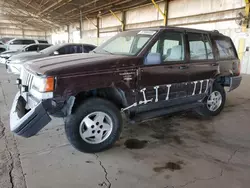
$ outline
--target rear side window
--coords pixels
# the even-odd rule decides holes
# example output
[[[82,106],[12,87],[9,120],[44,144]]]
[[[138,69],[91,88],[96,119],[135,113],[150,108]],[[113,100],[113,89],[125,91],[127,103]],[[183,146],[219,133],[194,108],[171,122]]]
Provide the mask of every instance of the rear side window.
[[[219,59],[231,59],[236,58],[236,54],[232,43],[231,40],[227,39],[216,39],[215,42],[218,49]]]
[[[38,40],[38,43],[43,43],[48,44],[48,41],[44,40]]]
[[[211,45],[208,39],[207,35],[200,34],[196,33],[189,33],[188,35],[188,39],[190,51],[190,59],[193,60],[204,60],[213,59],[213,55]]]

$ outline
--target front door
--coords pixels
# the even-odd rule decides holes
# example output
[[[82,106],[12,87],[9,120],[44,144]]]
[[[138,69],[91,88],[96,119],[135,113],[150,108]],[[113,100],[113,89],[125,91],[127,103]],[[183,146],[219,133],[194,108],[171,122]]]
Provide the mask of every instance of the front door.
[[[163,32],[158,40],[149,51],[148,56],[152,56],[151,60],[145,60],[144,65],[139,69],[138,92],[137,102],[138,106],[138,112],[146,111],[159,108],[163,108],[167,103],[171,101],[173,106],[175,104],[175,100],[178,104],[179,99],[185,97],[187,94],[188,83],[189,77],[188,73],[189,69],[189,65],[186,60],[185,56],[185,52],[184,33],[177,31],[168,31]],[[158,62],[157,59],[161,59]]]

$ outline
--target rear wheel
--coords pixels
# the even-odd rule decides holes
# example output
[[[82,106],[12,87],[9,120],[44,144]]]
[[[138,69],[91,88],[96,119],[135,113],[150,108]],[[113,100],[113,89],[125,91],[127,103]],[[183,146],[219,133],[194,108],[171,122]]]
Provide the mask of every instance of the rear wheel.
[[[225,91],[223,86],[222,86],[218,83],[214,83],[212,90],[212,91],[209,96],[207,96],[204,100],[204,106],[200,108],[196,109],[195,108],[195,112],[200,116],[205,117],[215,116],[219,114],[223,109],[225,104],[226,96]]]
[[[122,125],[122,118],[120,113],[118,109],[114,104],[109,101],[102,99],[97,98],[89,99],[79,106],[73,114],[66,118],[65,126],[65,130],[67,137],[69,141],[74,147],[80,151],[90,153],[98,152],[102,151],[111,147],[119,137],[121,131]]]

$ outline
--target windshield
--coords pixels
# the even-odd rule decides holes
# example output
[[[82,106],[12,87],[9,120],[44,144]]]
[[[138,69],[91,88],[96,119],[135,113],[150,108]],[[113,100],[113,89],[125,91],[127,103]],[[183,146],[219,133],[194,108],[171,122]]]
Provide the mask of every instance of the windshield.
[[[145,30],[139,31],[141,30],[137,30],[135,31],[129,31],[118,34],[107,41],[98,47],[93,51],[96,53],[105,53],[123,55],[135,55],[141,51],[141,50],[148,41],[155,35],[156,31],[154,30]]]

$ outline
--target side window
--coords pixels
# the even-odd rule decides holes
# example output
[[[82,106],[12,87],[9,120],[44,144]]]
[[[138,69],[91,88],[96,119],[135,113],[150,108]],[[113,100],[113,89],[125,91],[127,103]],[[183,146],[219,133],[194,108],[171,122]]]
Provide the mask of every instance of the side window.
[[[36,42],[33,40],[23,40],[22,44],[25,45],[34,44]]]
[[[67,53],[69,46],[63,46],[65,47],[61,47],[61,48],[57,50],[59,54],[60,55],[67,54]]]
[[[162,57],[164,62],[179,61],[185,60],[184,59],[184,48],[183,35],[182,33],[168,32],[167,32],[162,39],[162,41],[160,41],[160,48],[162,52]]]
[[[12,45],[22,45],[23,43],[23,41],[21,40],[15,40],[9,43]]]
[[[40,45],[38,46],[39,50],[40,51],[50,46],[48,45]]]
[[[49,43],[45,40],[38,40],[38,43],[43,43],[47,44]]]
[[[93,46],[84,46],[84,53],[88,53],[96,48]]]
[[[81,45],[77,45],[77,49],[76,53],[83,53],[85,50],[85,46]]]
[[[193,60],[204,60],[213,59],[213,55],[211,45],[209,41],[207,36],[202,34],[194,33],[188,33],[188,39],[190,51],[190,59]]]
[[[37,45],[34,45],[30,46],[26,48],[25,47],[25,51],[37,51],[38,46]]]
[[[144,64],[147,65],[157,64],[174,62],[177,61],[183,61],[185,56],[184,53],[184,43],[183,34],[180,32],[167,31],[164,34],[160,36],[159,40],[155,42],[155,43],[149,51],[149,52],[144,61]]]
[[[220,40],[215,40],[216,45],[218,49],[219,57],[219,59],[229,59],[236,58],[236,55],[231,40],[227,39],[223,40],[224,39],[218,39]]]

